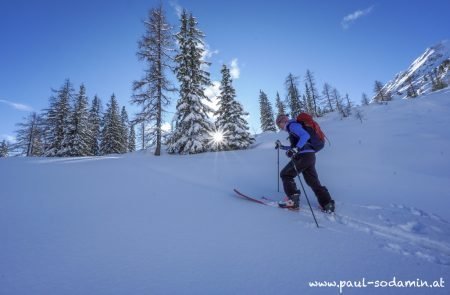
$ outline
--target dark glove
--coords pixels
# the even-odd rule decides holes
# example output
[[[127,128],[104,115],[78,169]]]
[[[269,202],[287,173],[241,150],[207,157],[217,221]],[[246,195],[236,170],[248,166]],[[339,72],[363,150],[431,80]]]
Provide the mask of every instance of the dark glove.
[[[282,145],[280,141],[281,140],[277,140],[275,143],[275,149],[278,149],[282,147]]]
[[[297,154],[297,150],[294,148],[289,149],[286,153],[287,157],[291,158],[293,157],[294,157],[294,159]]]

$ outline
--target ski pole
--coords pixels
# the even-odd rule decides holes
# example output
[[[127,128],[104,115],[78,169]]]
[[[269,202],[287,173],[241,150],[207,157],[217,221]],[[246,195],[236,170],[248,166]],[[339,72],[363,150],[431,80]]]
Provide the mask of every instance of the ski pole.
[[[297,174],[297,176],[300,182],[301,186],[306,198],[310,209],[312,214],[317,227],[318,229],[319,227],[317,220],[313,211],[308,197],[306,193],[305,189],[301,180],[300,175],[297,169],[295,164],[294,159],[291,159],[291,161]]]
[[[279,148],[277,149],[278,155],[277,163],[278,165],[277,175],[278,185],[278,192],[280,192],[280,152]]]

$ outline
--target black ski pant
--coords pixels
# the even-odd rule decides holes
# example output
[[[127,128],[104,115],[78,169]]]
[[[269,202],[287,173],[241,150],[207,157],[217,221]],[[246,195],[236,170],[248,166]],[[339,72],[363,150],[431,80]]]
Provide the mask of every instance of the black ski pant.
[[[332,200],[330,194],[325,186],[322,186],[319,180],[315,165],[316,160],[315,153],[311,152],[305,153],[296,154],[290,162],[281,170],[280,175],[282,180],[285,193],[289,197],[295,194],[300,194],[300,190],[298,190],[295,181],[297,175],[296,171],[294,167],[294,163],[299,173],[302,174],[308,186],[310,186],[317,198],[319,203],[322,207],[329,203]]]

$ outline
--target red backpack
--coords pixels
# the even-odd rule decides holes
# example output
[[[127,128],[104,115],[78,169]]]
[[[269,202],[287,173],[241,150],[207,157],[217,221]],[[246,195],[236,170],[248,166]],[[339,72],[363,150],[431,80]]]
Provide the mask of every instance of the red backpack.
[[[325,140],[326,136],[325,135],[321,129],[318,123],[314,120],[312,116],[307,113],[301,113],[297,116],[296,121],[301,124],[306,131],[310,134],[310,140],[308,141],[312,148],[317,152],[321,150],[324,146],[325,144]]]
[[[301,113],[297,116],[296,121],[300,123],[304,126],[312,128],[317,135],[318,137],[321,141],[325,141],[325,135],[321,129],[318,123],[314,120],[312,116],[307,113]]]

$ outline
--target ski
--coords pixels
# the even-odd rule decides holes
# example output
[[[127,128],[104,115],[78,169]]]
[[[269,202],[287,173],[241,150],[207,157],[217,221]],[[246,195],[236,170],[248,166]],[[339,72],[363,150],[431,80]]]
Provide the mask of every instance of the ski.
[[[244,194],[236,189],[233,189],[236,194],[242,198],[259,204],[278,208],[296,212],[300,211],[297,209],[282,208],[278,206],[278,202],[275,201],[264,197],[260,198],[253,197],[248,195]]]

